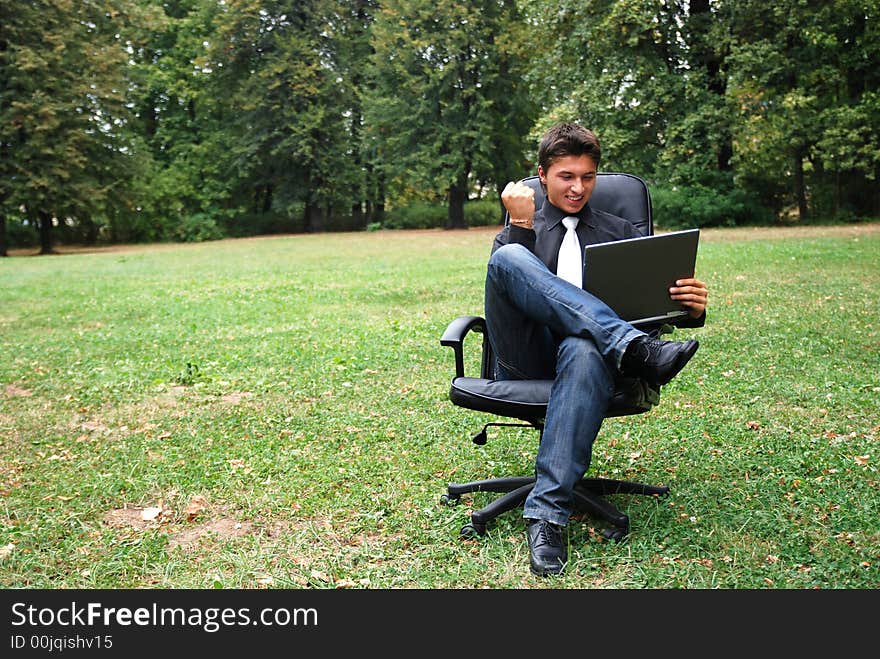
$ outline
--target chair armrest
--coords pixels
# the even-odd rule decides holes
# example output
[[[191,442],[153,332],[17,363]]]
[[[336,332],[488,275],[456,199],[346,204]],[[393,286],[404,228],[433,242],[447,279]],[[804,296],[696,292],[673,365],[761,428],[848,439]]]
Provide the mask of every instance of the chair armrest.
[[[449,323],[440,340],[441,345],[453,347],[462,343],[466,335],[472,330],[480,333],[484,333],[486,328],[486,323],[484,318],[476,316],[460,316]]]
[[[455,361],[456,377],[464,377],[464,357],[463,350],[464,340],[467,334],[472,331],[485,335],[486,329],[486,323],[484,318],[477,316],[461,316],[449,323],[440,340],[441,345],[449,347],[453,349],[455,357]]]

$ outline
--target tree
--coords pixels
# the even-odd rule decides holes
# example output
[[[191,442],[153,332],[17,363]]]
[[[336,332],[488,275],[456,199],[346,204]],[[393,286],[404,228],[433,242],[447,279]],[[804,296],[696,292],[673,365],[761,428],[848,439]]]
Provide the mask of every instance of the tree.
[[[39,226],[41,254],[52,253],[52,227],[73,224],[95,232],[95,218],[131,179],[132,147],[127,130],[125,56],[120,34],[126,11],[136,9],[127,2],[100,0],[84,4],[72,0],[43,0],[38,2],[3,3],[2,86],[0,90],[0,142],[4,156],[0,165],[0,194],[4,216],[23,209],[27,220]]]
[[[749,0],[735,4],[732,28],[736,38],[732,55],[731,94],[740,110],[737,117],[737,161],[743,178],[755,189],[775,180],[783,185],[768,187],[776,193],[772,202],[780,209],[794,205],[800,219],[805,219],[813,206],[834,212],[844,204],[856,212],[875,212],[880,205],[878,189],[880,126],[876,92],[880,75],[874,63],[880,55],[880,40],[875,26],[879,7],[875,1],[838,0],[822,3],[787,0],[770,4]]]
[[[218,18],[218,40],[213,52],[215,89],[227,98],[227,125],[231,138],[229,157],[233,171],[238,172],[241,193],[259,202],[259,209],[279,208],[290,213],[301,206],[305,231],[322,230],[326,218],[342,207],[349,213],[353,197],[357,199],[362,187],[362,165],[353,155],[349,141],[351,133],[351,81],[341,73],[338,45],[333,39],[340,19],[338,3],[327,0],[315,0],[296,2],[248,0],[229,4]]]
[[[688,63],[689,50],[699,51],[699,45],[689,44],[687,3],[680,1],[623,1],[598,0],[588,3],[547,1],[530,4],[530,20],[534,23],[537,42],[545,45],[533,61],[534,67],[530,77],[533,94],[543,97],[546,110],[536,129],[538,134],[555,121],[574,120],[595,130],[603,146],[603,167],[635,172],[648,178],[661,171],[664,181],[676,176],[680,165],[700,158],[706,161],[688,169],[702,171],[715,169],[713,131],[706,127],[706,118],[690,115],[705,108],[707,84],[701,70],[693,70]],[[703,48],[702,59],[709,60],[709,49]]]
[[[838,0],[823,3],[795,0],[768,3],[757,0],[599,0],[589,3],[549,0],[529,3],[530,19],[535,25],[539,43],[546,44],[531,75],[533,94],[548,94],[544,124],[561,119],[575,119],[596,128],[609,156],[607,166],[635,171],[654,180],[737,199],[757,200],[776,215],[793,206],[804,220],[811,206],[834,211],[844,205],[862,212],[880,207],[878,187],[878,69],[872,65],[880,54],[876,26],[877,0]]]
[[[348,148],[354,171],[360,174],[355,180],[359,187],[350,184],[346,187],[351,195],[351,211],[354,227],[362,228],[372,221],[380,220],[384,207],[384,185],[380,177],[381,167],[376,166],[375,151],[366,134],[365,102],[370,88],[370,64],[372,56],[371,31],[378,4],[375,0],[340,1],[335,19],[331,22],[330,41],[333,48],[340,87],[340,97],[345,106],[343,112],[347,118]]]
[[[391,0],[384,3],[373,26],[375,88],[370,101],[369,122],[379,144],[385,169],[400,189],[427,197],[434,191],[444,191],[448,202],[447,228],[465,227],[464,206],[475,178],[486,179],[522,173],[524,162],[523,137],[534,116],[529,102],[525,101],[520,66],[526,59],[517,57],[523,44],[511,40],[510,36],[522,21],[514,1],[486,0],[468,3],[436,3],[425,0]]]
[[[209,45],[214,39],[214,22],[219,5],[203,0],[172,0],[154,4],[158,14],[152,22],[138,26],[129,35],[130,96],[135,118],[132,123],[149,152],[147,187],[140,196],[143,202],[138,214],[122,218],[112,226],[115,240],[195,239],[197,233],[203,237],[216,237],[229,194],[229,182],[233,177],[222,171],[225,133],[219,117],[224,100],[211,85],[212,71],[209,60]]]

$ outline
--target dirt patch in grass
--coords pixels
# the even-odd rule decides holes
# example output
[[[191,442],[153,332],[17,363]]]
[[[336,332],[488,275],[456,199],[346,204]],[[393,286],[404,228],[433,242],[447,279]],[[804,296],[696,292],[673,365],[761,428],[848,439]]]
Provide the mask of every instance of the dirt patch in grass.
[[[141,531],[150,528],[154,528],[158,526],[158,520],[155,518],[147,518],[150,516],[144,512],[148,510],[141,507],[127,507],[119,509],[114,509],[107,512],[104,516],[103,520],[105,524],[113,528],[124,529],[131,529]]]
[[[182,528],[176,525],[169,528],[168,551],[179,548],[186,551],[197,547],[203,538],[208,537],[218,541],[245,536],[253,531],[253,523],[246,521],[242,522],[226,516]],[[103,518],[104,523],[111,528],[140,532],[161,527],[170,521],[166,514],[168,512],[157,508],[134,506],[107,511]]]
[[[28,397],[32,396],[33,391],[21,388],[14,384],[8,384],[4,386],[3,392],[5,396],[10,398],[17,397]]]
[[[208,536],[222,541],[226,539],[247,536],[252,530],[253,524],[249,522],[242,522],[229,518],[214,519],[190,528],[169,535],[168,550],[172,551],[178,548],[187,551],[197,546],[204,536]]]

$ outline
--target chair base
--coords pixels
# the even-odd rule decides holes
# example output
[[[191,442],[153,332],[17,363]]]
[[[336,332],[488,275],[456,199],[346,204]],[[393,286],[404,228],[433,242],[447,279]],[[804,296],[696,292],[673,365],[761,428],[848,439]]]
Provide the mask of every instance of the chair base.
[[[522,506],[535,483],[535,477],[505,477],[464,483],[450,483],[440,500],[447,505],[456,505],[463,494],[478,492],[502,493],[503,495],[486,506],[471,513],[471,522],[461,527],[460,538],[474,538],[485,534],[488,523],[504,513]],[[601,531],[604,537],[614,540],[622,540],[629,532],[629,518],[607,501],[604,497],[611,494],[633,494],[651,496],[668,495],[669,487],[603,478],[583,478],[574,488],[575,507],[594,517],[606,522],[611,526]]]

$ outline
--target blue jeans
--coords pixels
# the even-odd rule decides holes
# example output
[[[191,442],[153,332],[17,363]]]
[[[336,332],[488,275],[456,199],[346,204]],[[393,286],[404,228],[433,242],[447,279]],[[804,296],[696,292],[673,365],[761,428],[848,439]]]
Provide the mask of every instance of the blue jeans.
[[[524,504],[524,517],[544,519],[559,525],[567,524],[573,507],[572,490],[589,468],[593,445],[613,394],[622,356],[631,340],[645,334],[622,320],[602,300],[554,275],[541,260],[521,244],[509,244],[495,250],[489,261],[486,280],[485,311],[489,340],[496,358],[496,379],[554,379],[544,423],[544,429],[536,460],[536,484]]]

